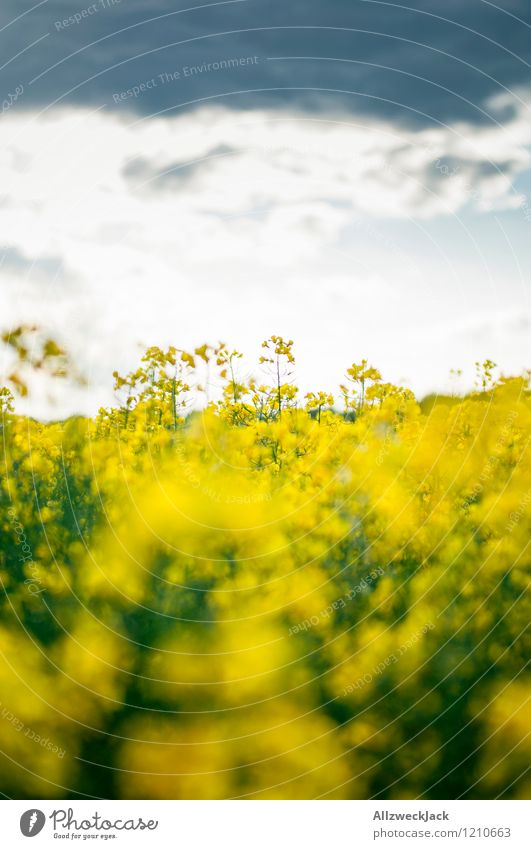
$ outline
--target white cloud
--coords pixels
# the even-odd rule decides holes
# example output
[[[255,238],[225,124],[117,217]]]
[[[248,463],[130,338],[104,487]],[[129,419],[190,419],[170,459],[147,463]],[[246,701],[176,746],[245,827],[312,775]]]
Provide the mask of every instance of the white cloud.
[[[517,110],[505,127],[453,127],[415,133],[386,124],[290,117],[271,111],[244,113],[207,109],[182,116],[141,120],[131,124],[112,113],[57,109],[38,119],[31,113],[7,113],[2,120],[0,229],[5,246],[22,258],[18,268],[8,264],[2,269],[3,323],[35,319],[58,331],[96,383],[87,403],[107,401],[101,386],[113,366],[131,362],[135,342],[197,344],[222,337],[248,347],[273,331],[298,337],[310,365],[322,384],[330,372],[336,379],[363,343],[363,352],[401,368],[394,335],[399,319],[411,350],[402,357],[410,379],[423,385],[422,365],[415,367],[413,321],[430,322],[430,296],[408,301],[422,269],[403,247],[380,234],[382,220],[430,222],[436,216],[456,214],[469,205],[479,210],[504,210],[522,203],[511,182],[530,165],[531,126]],[[373,250],[356,255],[348,249],[347,235],[356,221],[363,222],[362,238]],[[435,267],[431,283],[437,293],[442,285],[442,272]],[[329,362],[314,352],[320,340],[329,348]]]

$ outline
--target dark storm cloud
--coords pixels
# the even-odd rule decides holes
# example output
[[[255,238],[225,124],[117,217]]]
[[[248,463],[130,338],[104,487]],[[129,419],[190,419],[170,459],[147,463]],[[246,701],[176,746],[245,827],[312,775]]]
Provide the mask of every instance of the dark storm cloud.
[[[30,257],[25,255],[15,248],[10,247],[3,250],[0,260],[0,272],[14,272],[20,275],[33,275],[42,276],[48,278],[54,278],[65,276],[65,270],[62,258],[58,256],[42,256]]]
[[[493,162],[486,160],[471,160],[464,157],[458,157],[447,155],[438,158],[427,164],[419,175],[419,183],[422,187],[422,193],[426,195],[443,196],[447,189],[451,190],[451,179],[455,177],[461,180],[470,201],[478,201],[482,196],[487,198],[492,181],[501,178],[507,178],[507,186],[513,185],[522,167],[522,163],[517,158]]]
[[[176,161],[162,169],[144,157],[137,158],[128,163],[123,170],[123,175],[133,186],[142,190],[171,190],[180,184],[188,183],[200,172],[210,167],[215,159],[235,153],[235,149],[223,144],[214,147],[198,160],[191,162]]]
[[[528,0],[505,1],[502,8],[481,0],[410,0],[411,10],[394,3],[351,0],[239,0],[216,4],[187,0],[177,3],[164,0],[54,0],[38,3],[3,0],[0,21],[3,68],[0,72],[4,97],[22,83],[25,91],[16,108],[43,106],[56,101],[136,111],[140,116],[174,108],[188,108],[207,99],[234,108],[293,105],[309,110],[341,109],[419,123],[488,120],[480,109],[489,96],[529,84],[531,77],[531,5]]]

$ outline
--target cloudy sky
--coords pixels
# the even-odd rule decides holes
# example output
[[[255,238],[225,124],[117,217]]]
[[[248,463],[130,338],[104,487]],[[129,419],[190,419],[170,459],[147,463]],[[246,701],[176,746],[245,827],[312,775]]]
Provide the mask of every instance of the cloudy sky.
[[[231,0],[214,3],[160,0],[41,0],[1,0],[0,285],[2,328],[36,320],[66,344],[91,382],[85,393],[64,393],[59,410],[90,410],[111,400],[111,370],[133,367],[143,345],[173,343],[181,348],[221,339],[249,353],[248,370],[263,338],[277,332],[296,339],[299,384],[305,389],[334,389],[349,363],[366,356],[391,380],[409,383],[418,393],[447,389],[449,368],[463,368],[470,382],[475,360],[491,357],[507,374],[531,366],[529,284],[531,265],[531,6],[527,0],[492,3],[485,0],[413,0],[406,4],[368,0]],[[44,395],[33,400],[35,412],[45,412]]]

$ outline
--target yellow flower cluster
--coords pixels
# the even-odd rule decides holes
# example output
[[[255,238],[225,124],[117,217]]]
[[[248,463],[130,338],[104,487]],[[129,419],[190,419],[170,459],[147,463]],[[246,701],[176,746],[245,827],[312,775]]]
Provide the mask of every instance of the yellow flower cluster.
[[[438,397],[419,403],[409,390],[382,383],[379,372],[364,362],[349,369],[341,409],[328,392],[309,393],[301,403],[291,379],[292,341],[268,339],[264,382],[237,376],[238,352],[204,345],[193,352],[149,348],[138,371],[115,379],[120,405],[91,418],[44,424],[4,409],[0,576],[2,582],[0,638],[0,790],[9,796],[144,798],[517,798],[529,795],[526,643],[531,487],[531,400],[527,378],[502,379],[464,397]],[[225,381],[219,399],[195,410],[191,394],[198,360]]]

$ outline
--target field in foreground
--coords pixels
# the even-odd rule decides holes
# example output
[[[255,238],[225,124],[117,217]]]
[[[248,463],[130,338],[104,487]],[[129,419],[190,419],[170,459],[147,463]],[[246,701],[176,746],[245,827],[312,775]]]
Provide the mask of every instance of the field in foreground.
[[[528,581],[531,486],[531,397],[525,377],[492,382],[489,363],[476,393],[419,404],[409,391],[387,384],[364,362],[350,368],[338,399],[321,392],[299,399],[291,382],[292,346],[275,336],[264,347],[264,383],[237,378],[238,355],[222,347],[193,352],[148,350],[137,373],[114,377],[121,402],[93,418],[45,424],[14,414],[9,392],[4,393],[1,533],[0,708],[0,791],[13,797],[198,798],[519,798],[530,794],[527,693],[525,632],[530,613],[523,594]],[[223,387],[219,400],[194,413],[189,409],[197,365],[206,363]]]

